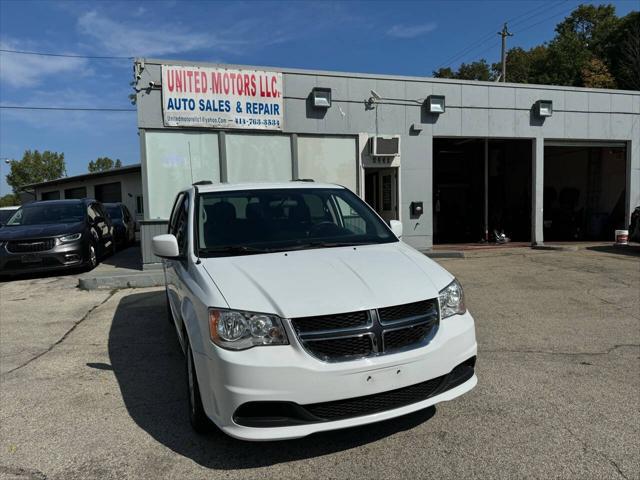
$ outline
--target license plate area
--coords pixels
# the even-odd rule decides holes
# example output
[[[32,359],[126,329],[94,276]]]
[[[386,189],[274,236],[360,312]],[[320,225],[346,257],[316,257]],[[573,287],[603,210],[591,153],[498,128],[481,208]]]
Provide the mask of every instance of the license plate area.
[[[34,254],[25,254],[21,256],[21,262],[27,264],[31,264],[42,263],[43,260],[41,256]]]

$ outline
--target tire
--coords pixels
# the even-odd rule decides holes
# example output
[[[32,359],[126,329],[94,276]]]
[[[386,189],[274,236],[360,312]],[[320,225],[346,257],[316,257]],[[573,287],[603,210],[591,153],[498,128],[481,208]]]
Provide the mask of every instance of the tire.
[[[202,404],[201,395],[191,349],[190,345],[187,340],[187,346],[185,358],[186,360],[187,387],[189,420],[192,427],[197,433],[205,433],[211,431],[212,424],[205,412]]]
[[[96,249],[93,243],[89,243],[88,254],[88,258],[86,264],[86,271],[90,271],[94,269],[98,264],[98,259]]]

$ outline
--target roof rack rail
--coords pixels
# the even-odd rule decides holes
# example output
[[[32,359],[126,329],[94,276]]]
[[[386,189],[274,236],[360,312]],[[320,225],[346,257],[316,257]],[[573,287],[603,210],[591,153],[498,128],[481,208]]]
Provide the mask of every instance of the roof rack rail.
[[[210,180],[201,180],[196,182],[195,182],[191,185],[193,186],[206,185],[210,185],[214,183]]]
[[[314,179],[306,178],[298,178],[300,179],[295,179],[291,181],[306,182],[315,182],[315,180]]]

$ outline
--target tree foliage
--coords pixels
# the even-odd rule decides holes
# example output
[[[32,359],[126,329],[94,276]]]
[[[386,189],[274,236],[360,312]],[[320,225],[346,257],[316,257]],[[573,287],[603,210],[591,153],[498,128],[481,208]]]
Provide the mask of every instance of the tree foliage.
[[[640,12],[634,11],[623,17],[617,17],[614,5],[580,5],[556,26],[554,38],[550,41],[527,50],[520,47],[511,48],[507,52],[506,66],[508,82],[575,86],[582,87],[640,89]],[[433,72],[434,77],[483,80],[498,80],[501,70],[501,62],[495,63],[486,72],[482,67],[488,64],[482,59],[468,64],[463,64],[456,70],[446,67]]]
[[[88,171],[92,173],[105,171],[110,170],[114,168],[119,168],[123,166],[119,158],[115,160],[115,161],[108,157],[99,157],[94,161],[90,161],[88,167]]]
[[[20,200],[18,195],[11,193],[12,194],[7,194],[1,197],[0,198],[0,207],[2,207],[15,206],[20,205]]]
[[[66,167],[64,159],[64,153],[60,153],[48,151],[40,152],[37,150],[26,150],[21,160],[10,160],[11,169],[6,178],[7,182],[12,188],[14,193],[18,193],[21,188],[25,185],[58,179],[66,175]]]
[[[581,73],[583,86],[591,88],[613,88],[615,85],[615,80],[604,63],[596,57],[592,57],[583,67]]]

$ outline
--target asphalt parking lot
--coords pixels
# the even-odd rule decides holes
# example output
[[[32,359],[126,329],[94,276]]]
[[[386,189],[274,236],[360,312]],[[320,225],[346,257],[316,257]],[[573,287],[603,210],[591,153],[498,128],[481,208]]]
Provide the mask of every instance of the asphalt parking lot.
[[[464,259],[439,260],[465,285],[468,306],[476,318],[479,347],[477,371],[480,383],[472,392],[449,403],[384,423],[313,436],[293,442],[243,443],[216,432],[202,437],[191,431],[186,416],[186,393],[183,359],[176,339],[167,322],[162,288],[80,292],[75,276],[48,277],[0,283],[0,478],[22,479],[127,478],[345,478],[403,479],[412,478],[640,478],[640,256],[623,254],[620,250],[553,252],[512,249],[505,253],[481,252]]]

